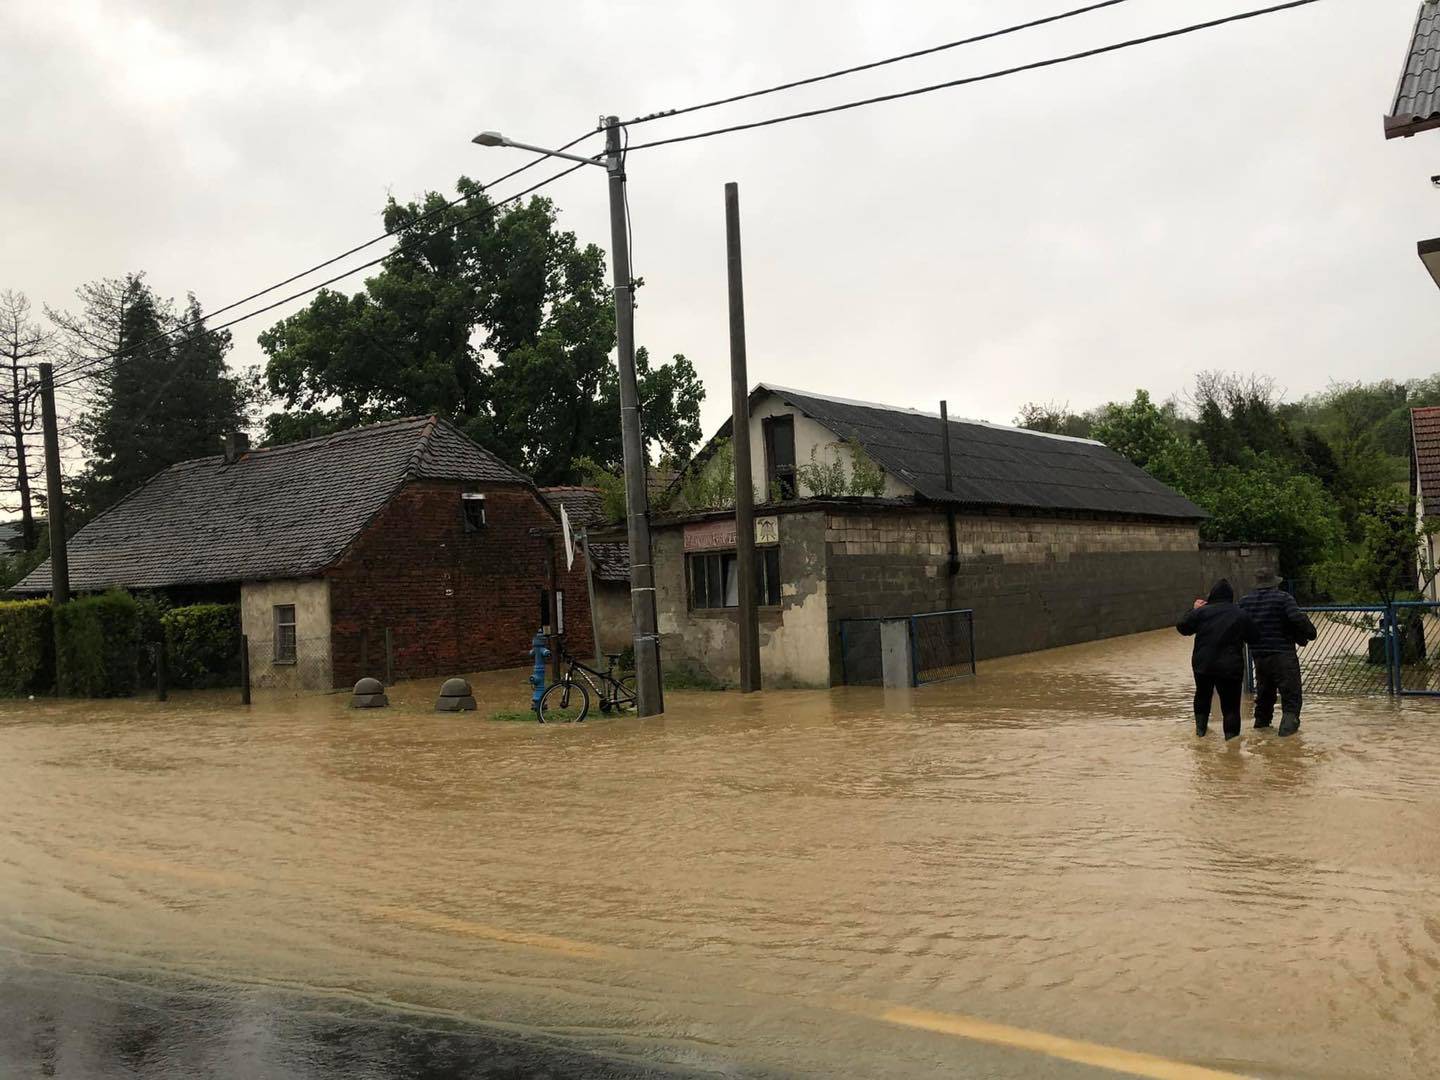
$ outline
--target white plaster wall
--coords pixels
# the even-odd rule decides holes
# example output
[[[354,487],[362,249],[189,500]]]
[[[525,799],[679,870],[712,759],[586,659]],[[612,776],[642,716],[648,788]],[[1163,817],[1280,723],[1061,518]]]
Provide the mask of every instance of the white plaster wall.
[[[241,612],[242,632],[247,636],[252,687],[306,690],[329,690],[333,688],[330,592],[329,582],[324,579],[286,579],[282,580],[244,583],[241,589]],[[294,664],[275,664],[273,658],[274,626],[273,608],[277,605],[294,605],[296,614],[297,660]]]
[[[831,446],[840,439],[836,433],[790,406],[773,394],[767,393],[752,408],[750,419],[752,455],[752,475],[757,498],[767,502],[766,463],[763,422],[767,417],[789,415],[794,416],[794,424],[797,465],[809,464],[812,448],[818,462],[829,463],[839,457],[849,470],[849,450]],[[887,472],[885,476],[885,497],[906,498],[914,495],[914,488]],[[937,421],[937,442],[939,437]]]

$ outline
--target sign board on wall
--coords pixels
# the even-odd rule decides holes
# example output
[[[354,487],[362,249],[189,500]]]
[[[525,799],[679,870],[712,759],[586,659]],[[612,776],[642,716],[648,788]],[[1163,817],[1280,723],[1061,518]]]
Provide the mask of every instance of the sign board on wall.
[[[687,552],[696,551],[734,549],[736,545],[736,521],[731,518],[684,525],[683,550]],[[777,516],[772,515],[755,518],[755,543],[760,544],[774,544],[779,542],[779,520]]]

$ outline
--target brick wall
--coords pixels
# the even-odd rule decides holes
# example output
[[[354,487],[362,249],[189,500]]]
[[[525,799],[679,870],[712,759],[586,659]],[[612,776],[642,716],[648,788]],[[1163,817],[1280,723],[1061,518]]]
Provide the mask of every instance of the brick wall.
[[[831,513],[827,525],[832,677],[839,680],[838,619],[896,615],[953,608],[974,608],[978,657],[985,659],[1170,626],[1192,597],[1202,571],[1196,525],[985,515],[957,515],[959,573],[951,575],[948,568],[948,533],[945,513],[932,510],[866,512]]]
[[[593,650],[583,559],[576,557],[574,571],[567,571],[558,524],[534,492],[520,486],[481,486],[416,480],[405,487],[385,507],[326,576],[330,582],[334,678],[337,686],[348,686],[363,675],[384,676],[384,629],[392,630],[395,678],[441,676],[530,664],[528,648],[539,623],[541,590],[548,587],[553,558],[556,587],[563,592],[568,644],[577,655],[586,656]],[[485,492],[487,525],[479,532],[465,532],[460,502],[460,491]],[[553,539],[531,534],[535,528],[554,534]]]

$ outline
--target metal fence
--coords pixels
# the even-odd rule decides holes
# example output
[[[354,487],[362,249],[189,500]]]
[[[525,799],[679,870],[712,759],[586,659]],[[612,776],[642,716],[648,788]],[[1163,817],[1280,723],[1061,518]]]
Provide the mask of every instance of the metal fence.
[[[1398,696],[1440,696],[1440,605],[1432,602],[1399,602],[1387,605],[1316,605],[1301,607],[1317,628],[1318,638],[1298,652],[1306,692],[1323,695],[1364,694],[1390,694]]]
[[[839,629],[842,681],[847,685],[885,685],[887,638],[893,650],[903,650],[904,656],[898,659],[892,654],[892,662],[901,664],[911,686],[972,676],[977,672],[973,610],[965,609],[890,617],[840,620]]]
[[[914,685],[970,676],[976,674],[976,666],[973,610],[966,609],[922,614],[910,617],[910,639]]]
[[[280,643],[268,636],[264,638],[247,638],[249,687],[256,689],[327,691],[334,687],[330,636],[299,637]]]

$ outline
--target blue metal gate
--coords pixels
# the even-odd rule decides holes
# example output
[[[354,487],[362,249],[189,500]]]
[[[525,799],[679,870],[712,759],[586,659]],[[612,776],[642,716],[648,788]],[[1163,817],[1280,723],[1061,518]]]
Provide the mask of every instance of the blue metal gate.
[[[1301,607],[1317,628],[1318,638],[1298,652],[1306,692],[1320,695],[1385,693],[1396,696],[1440,696],[1440,604],[1424,601],[1374,605],[1320,605]]]

